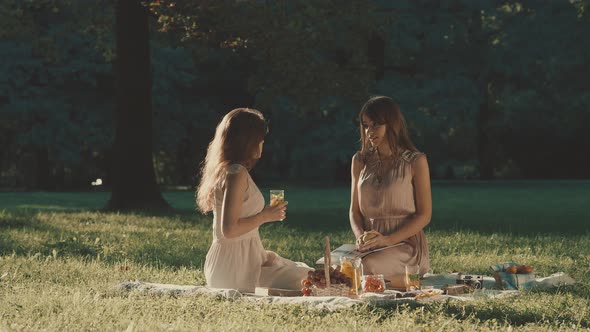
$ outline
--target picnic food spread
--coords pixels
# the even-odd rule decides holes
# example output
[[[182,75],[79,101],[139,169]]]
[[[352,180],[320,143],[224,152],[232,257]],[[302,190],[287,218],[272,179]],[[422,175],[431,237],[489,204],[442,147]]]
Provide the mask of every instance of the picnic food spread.
[[[502,289],[518,289],[535,279],[536,277],[533,272],[533,266],[524,264],[520,264],[512,262],[507,262],[490,266],[490,269],[493,273],[497,288]]]
[[[529,265],[512,265],[505,268],[504,272],[511,274],[525,274],[532,273],[533,269],[533,266]]]
[[[406,298],[421,299],[445,294],[452,296],[470,296],[478,290],[480,295],[484,288],[485,275],[458,273],[450,274],[456,279],[445,284],[439,284],[436,289],[431,285],[421,285],[422,276],[419,272],[418,267],[406,265],[403,277],[405,284],[405,292],[390,281],[388,285],[382,273],[376,275],[370,274],[364,275],[361,257],[353,255],[340,256],[340,265],[332,265],[331,261],[330,240],[326,236],[324,246],[324,254],[323,261],[325,268],[309,271],[307,278],[301,280],[301,293],[305,296],[341,296],[357,298]],[[518,289],[519,285],[535,277],[532,273],[533,269],[532,265],[519,264],[512,262],[508,262],[490,266],[496,280],[496,287],[500,289]],[[372,233],[365,233],[358,238],[360,243],[368,241],[377,235]]]
[[[385,282],[383,276],[384,275],[364,275],[363,278],[362,288],[364,292],[381,293],[385,291]]]
[[[301,290],[304,296],[311,296],[314,288],[325,289],[327,286],[327,282],[325,276],[325,269],[317,269],[308,272],[308,277],[300,282],[303,287]],[[353,283],[351,278],[346,275],[340,270],[340,265],[336,268],[330,267],[329,273],[331,285],[336,285],[343,284],[347,286],[347,287],[351,287]]]
[[[499,264],[491,266],[490,269],[494,272],[500,272],[508,274],[528,274],[532,273],[534,269],[532,265],[520,264],[512,262],[507,262],[505,263]]]

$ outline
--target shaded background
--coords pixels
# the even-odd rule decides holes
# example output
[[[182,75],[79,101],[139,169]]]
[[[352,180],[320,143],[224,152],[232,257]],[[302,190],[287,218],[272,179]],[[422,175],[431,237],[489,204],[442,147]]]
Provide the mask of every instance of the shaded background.
[[[588,133],[590,118],[590,1],[403,1],[334,0],[284,1],[147,1],[142,3],[148,16],[152,86],[150,98],[153,118],[152,159],[158,185],[194,187],[198,182],[199,165],[219,119],[233,107],[247,106],[260,109],[271,122],[263,156],[254,173],[263,183],[293,182],[323,185],[348,183],[351,157],[359,147],[357,115],[362,103],[373,94],[392,96],[401,106],[416,146],[428,154],[433,179],[590,179],[590,140]],[[101,178],[106,189],[111,187],[117,156],[114,151],[121,76],[117,71],[116,1],[37,0],[33,1],[5,0],[0,5],[0,187],[10,190],[89,190],[94,179]],[[131,18],[118,23],[135,24]]]

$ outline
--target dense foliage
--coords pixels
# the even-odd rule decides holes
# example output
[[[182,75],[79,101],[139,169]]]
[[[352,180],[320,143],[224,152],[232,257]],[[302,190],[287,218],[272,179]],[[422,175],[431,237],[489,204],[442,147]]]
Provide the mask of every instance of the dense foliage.
[[[220,116],[235,106],[257,107],[269,117],[271,129],[264,157],[256,170],[267,180],[305,180],[328,183],[348,180],[350,158],[358,146],[357,113],[364,99],[373,94],[385,94],[397,99],[409,123],[416,145],[428,154],[434,178],[589,178],[590,161],[580,151],[589,151],[590,93],[587,89],[590,75],[590,2],[586,1],[409,1],[346,0],[288,1],[151,1],[144,2],[152,14],[152,46],[155,165],[159,183],[194,185],[205,149]],[[0,4],[0,186],[51,189],[87,187],[98,176],[108,183],[115,110],[114,1],[9,0]]]

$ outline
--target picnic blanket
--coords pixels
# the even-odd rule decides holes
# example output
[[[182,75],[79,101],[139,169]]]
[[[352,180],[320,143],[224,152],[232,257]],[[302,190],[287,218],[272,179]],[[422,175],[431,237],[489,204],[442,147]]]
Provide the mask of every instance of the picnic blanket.
[[[574,284],[575,280],[563,272],[558,272],[546,277],[536,277],[530,280],[525,284],[521,285],[521,288],[526,289],[543,289]],[[450,274],[426,274],[421,282],[421,285],[426,286],[432,286],[435,288],[441,288],[448,284],[455,284],[458,273],[452,273]],[[490,276],[483,276],[483,288],[488,289],[495,289],[497,286],[496,280]],[[509,284],[503,283],[504,289],[507,290],[515,290],[516,288]]]
[[[117,290],[122,293],[131,292],[138,292],[147,295],[180,297],[209,296],[215,298],[233,300],[241,299],[258,303],[277,304],[297,304],[306,305],[320,309],[336,310],[345,308],[364,303],[363,301],[346,297],[290,297],[268,296],[257,296],[253,294],[241,293],[237,290],[233,289],[228,289],[212,288],[205,286],[196,286],[165,284],[146,282],[137,280],[124,282],[117,286]]]
[[[257,303],[278,304],[287,304],[304,305],[320,309],[336,310],[364,304],[375,304],[379,305],[403,302],[411,302],[424,303],[449,300],[470,301],[481,299],[501,298],[518,294],[518,290],[494,290],[495,280],[491,277],[484,277],[484,289],[478,290],[471,294],[460,295],[439,295],[417,299],[411,298],[399,298],[399,292],[389,291],[382,293],[366,293],[355,299],[346,297],[330,296],[289,297],[269,296],[259,296],[252,294],[242,293],[234,289],[227,289],[211,288],[204,286],[178,285],[154,283],[136,280],[124,282],[117,286],[118,292],[137,292],[149,295],[166,295],[175,297],[208,296],[216,298],[236,300],[241,299]],[[575,281],[564,273],[560,272],[544,278],[536,279],[536,287],[545,288],[573,284]],[[426,274],[421,282],[422,285],[440,288],[446,285],[455,283],[457,274]]]

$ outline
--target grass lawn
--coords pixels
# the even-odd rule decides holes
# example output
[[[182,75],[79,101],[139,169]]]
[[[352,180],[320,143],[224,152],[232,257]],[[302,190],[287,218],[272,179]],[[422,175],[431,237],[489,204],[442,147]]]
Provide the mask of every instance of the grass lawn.
[[[164,197],[177,209],[175,213],[161,215],[100,212],[110,194],[102,192],[82,193],[0,193],[0,330],[210,330],[394,330],[571,330],[590,327],[590,181],[524,181],[513,182],[433,183],[434,216],[426,231],[430,247],[432,267],[435,273],[458,271],[487,274],[489,265],[510,260],[534,265],[536,272],[544,276],[562,270],[578,281],[577,285],[546,291],[525,291],[518,297],[469,303],[450,302],[427,305],[402,305],[390,307],[359,307],[333,312],[290,306],[255,305],[241,300],[231,301],[202,298],[153,297],[135,294],[119,294],[113,290],[121,281],[137,279],[163,283],[186,284],[205,284],[202,267],[211,238],[211,218],[194,212],[194,194],[190,192],[168,192]],[[286,186],[286,197],[289,202],[288,218],[284,222],[264,225],[260,230],[265,247],[289,258],[312,264],[321,255],[323,236],[330,235],[334,245],[354,241],[348,225],[349,189]]]

